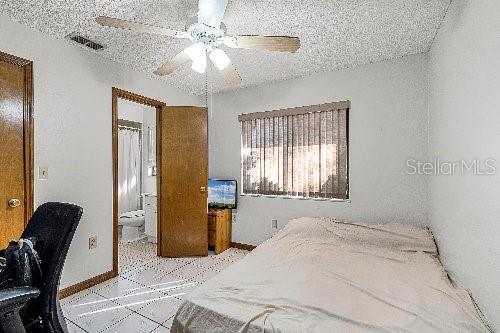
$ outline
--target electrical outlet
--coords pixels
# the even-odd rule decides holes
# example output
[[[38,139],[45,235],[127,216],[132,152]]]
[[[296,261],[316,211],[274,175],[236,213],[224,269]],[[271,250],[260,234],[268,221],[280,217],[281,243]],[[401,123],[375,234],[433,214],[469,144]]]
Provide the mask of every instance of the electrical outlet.
[[[270,222],[272,222],[272,227],[273,229],[277,229],[278,227],[278,221],[275,219],[274,219]]]
[[[39,179],[42,180],[47,180],[48,178],[48,167],[44,166],[40,166],[39,169]]]
[[[97,246],[97,236],[91,236],[93,237],[89,237],[89,249],[95,249]]]
[[[237,214],[233,212],[232,215],[232,223],[236,223],[237,221]]]

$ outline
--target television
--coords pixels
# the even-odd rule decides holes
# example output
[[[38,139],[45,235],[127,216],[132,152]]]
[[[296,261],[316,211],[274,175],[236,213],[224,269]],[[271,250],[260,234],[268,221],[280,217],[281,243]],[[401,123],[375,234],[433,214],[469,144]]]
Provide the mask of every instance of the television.
[[[223,208],[236,209],[237,205],[237,180],[212,179],[208,179],[208,206],[211,208]]]

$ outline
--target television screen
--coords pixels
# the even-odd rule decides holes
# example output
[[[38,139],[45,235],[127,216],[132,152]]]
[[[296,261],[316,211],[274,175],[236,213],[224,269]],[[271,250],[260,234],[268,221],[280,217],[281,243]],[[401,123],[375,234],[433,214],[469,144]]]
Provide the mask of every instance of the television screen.
[[[209,179],[208,182],[208,203],[209,207],[214,208],[223,208],[236,209],[237,191],[237,184],[236,180]]]

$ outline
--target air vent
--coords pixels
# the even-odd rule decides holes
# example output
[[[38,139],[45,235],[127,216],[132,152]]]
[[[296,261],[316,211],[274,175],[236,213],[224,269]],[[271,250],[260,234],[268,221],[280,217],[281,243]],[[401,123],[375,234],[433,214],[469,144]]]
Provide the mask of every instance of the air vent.
[[[86,38],[76,33],[73,33],[68,35],[65,37],[77,43],[92,49],[96,51],[103,50],[104,46],[100,44]]]

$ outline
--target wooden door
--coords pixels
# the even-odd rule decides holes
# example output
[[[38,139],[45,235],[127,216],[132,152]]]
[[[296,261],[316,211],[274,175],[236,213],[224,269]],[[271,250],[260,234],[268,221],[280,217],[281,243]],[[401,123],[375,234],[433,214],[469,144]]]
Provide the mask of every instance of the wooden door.
[[[159,118],[160,144],[158,151],[159,168],[158,189],[160,235],[160,255],[168,257],[191,256],[204,256],[208,255],[207,196],[207,177],[208,153],[207,130],[207,109],[199,107],[177,106],[175,107],[164,107]]]
[[[10,240],[19,238],[32,212],[32,166],[31,132],[32,79],[31,62],[9,55],[0,52],[0,249],[5,248]]]

